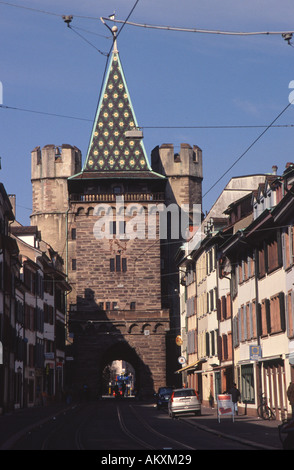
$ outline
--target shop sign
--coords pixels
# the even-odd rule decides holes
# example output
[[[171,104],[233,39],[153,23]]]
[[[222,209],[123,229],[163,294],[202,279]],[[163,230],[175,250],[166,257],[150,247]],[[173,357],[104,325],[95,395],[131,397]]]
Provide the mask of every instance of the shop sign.
[[[181,355],[178,359],[178,362],[183,365],[184,364],[186,363],[186,358],[182,356]]]
[[[183,341],[180,335],[179,334],[176,338],[176,343],[179,347],[180,346],[183,344]]]
[[[44,354],[45,358],[45,359],[49,360],[53,360],[54,358],[54,352],[47,352]]]
[[[254,345],[250,345],[252,346],[249,346],[250,350],[250,360],[253,361],[259,361],[261,359],[262,355],[261,346]]]

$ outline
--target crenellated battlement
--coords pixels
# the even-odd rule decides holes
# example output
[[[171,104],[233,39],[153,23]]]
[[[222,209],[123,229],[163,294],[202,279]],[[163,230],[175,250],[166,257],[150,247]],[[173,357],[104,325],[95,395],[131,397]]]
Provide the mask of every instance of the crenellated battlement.
[[[182,176],[186,177],[188,176],[198,178],[202,180],[203,176],[202,157],[202,151],[199,147],[195,145],[192,148],[189,144],[181,143],[179,152],[175,152],[174,145],[172,144],[162,144],[161,146],[154,149],[151,154],[151,161],[153,170],[168,177]]]
[[[166,177],[168,181],[166,188],[166,200],[168,204],[175,203],[180,206],[184,205],[189,205],[189,209],[192,214],[194,204],[202,204],[202,183],[203,177],[202,150],[194,144],[192,148],[189,144],[183,143],[180,146],[180,152],[175,152],[174,144],[163,144],[152,150],[151,158],[152,169]]]
[[[60,146],[56,146],[51,144],[43,147],[44,148],[36,147],[31,153],[31,177],[32,181],[47,178],[67,178],[77,173],[81,170],[82,162],[81,151],[76,147],[66,144]]]

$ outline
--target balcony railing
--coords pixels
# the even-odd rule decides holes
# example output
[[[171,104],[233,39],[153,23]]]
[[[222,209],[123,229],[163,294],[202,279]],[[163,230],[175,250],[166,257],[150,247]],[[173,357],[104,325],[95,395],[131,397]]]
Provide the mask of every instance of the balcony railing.
[[[145,202],[151,201],[155,202],[164,201],[164,193],[151,193],[133,192],[135,193],[130,193],[116,194],[112,193],[88,194],[70,194],[70,202],[86,202],[84,203],[93,202],[97,203],[102,202],[116,202],[117,197],[121,198],[125,202],[142,202],[147,201]]]

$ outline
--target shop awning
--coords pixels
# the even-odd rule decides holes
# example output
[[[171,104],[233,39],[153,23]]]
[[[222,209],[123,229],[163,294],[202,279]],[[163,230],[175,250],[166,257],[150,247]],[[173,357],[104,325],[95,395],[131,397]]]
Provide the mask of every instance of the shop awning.
[[[197,361],[191,364],[189,364],[186,366],[174,372],[177,374],[181,373],[182,372],[186,371],[190,369],[196,368],[196,367],[200,362],[200,360],[197,360]]]

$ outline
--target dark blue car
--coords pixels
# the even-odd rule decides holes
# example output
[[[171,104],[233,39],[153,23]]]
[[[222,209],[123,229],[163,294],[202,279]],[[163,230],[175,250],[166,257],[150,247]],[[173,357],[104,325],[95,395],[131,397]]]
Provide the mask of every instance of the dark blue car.
[[[173,388],[171,387],[160,387],[157,394],[155,394],[156,400],[157,409],[166,408],[167,408],[168,404],[168,402],[172,394],[173,390]]]

